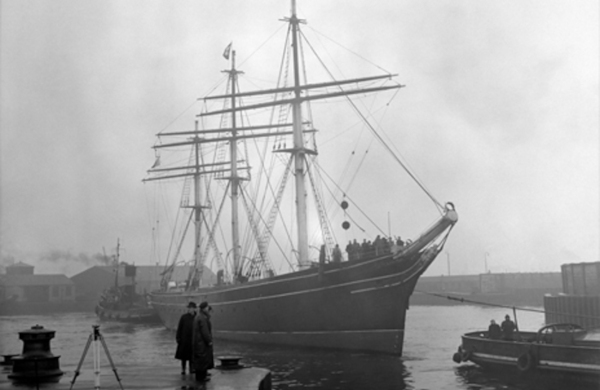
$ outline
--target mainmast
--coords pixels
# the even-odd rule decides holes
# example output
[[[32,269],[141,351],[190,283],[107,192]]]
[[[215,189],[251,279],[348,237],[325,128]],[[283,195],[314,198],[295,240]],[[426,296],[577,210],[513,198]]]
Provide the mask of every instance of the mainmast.
[[[296,206],[298,237],[298,251],[299,257],[298,261],[300,268],[305,268],[309,266],[308,252],[309,248],[308,239],[307,214],[307,195],[305,185],[305,158],[304,137],[302,129],[302,121],[301,92],[298,45],[298,34],[300,21],[297,17],[296,12],[296,1],[292,0],[291,18],[289,20],[291,25],[292,35],[293,60],[294,82],[294,100],[292,104],[293,120],[293,146],[296,192]]]
[[[234,280],[236,281],[241,272],[240,265],[239,223],[238,211],[239,183],[240,179],[238,175],[237,158],[237,136],[236,113],[236,93],[237,75],[243,72],[235,70],[235,49],[232,53],[231,70],[226,71],[229,75],[231,86],[231,134],[230,149],[231,175],[229,179],[231,184],[231,214],[232,219],[231,223],[232,227],[232,247]]]

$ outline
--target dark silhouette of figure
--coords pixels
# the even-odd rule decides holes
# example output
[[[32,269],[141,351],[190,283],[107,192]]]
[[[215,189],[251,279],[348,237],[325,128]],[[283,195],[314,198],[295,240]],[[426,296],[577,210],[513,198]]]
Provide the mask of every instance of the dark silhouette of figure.
[[[488,328],[488,335],[490,339],[500,339],[502,335],[502,331],[499,325],[492,319],[490,324]]]
[[[354,259],[354,249],[353,245],[351,241],[350,240],[348,244],[346,247],[346,251],[348,254],[348,261],[353,261]]]
[[[192,362],[192,352],[193,330],[193,323],[196,312],[197,305],[193,302],[189,302],[187,306],[187,312],[180,317],[176,333],[176,337],[177,347],[175,355],[175,359],[181,360],[181,374],[185,376],[187,362],[189,362],[190,373],[193,373]]]
[[[360,260],[361,256],[361,245],[356,241],[358,240],[354,239],[352,244],[353,250],[353,260]]]
[[[332,256],[333,260],[334,263],[338,263],[341,262],[342,258],[342,254],[338,244],[336,244],[332,252]]]
[[[391,253],[391,245],[393,244],[392,240],[387,238],[388,237],[383,237],[382,240],[382,246],[383,254],[387,254]]]
[[[373,242],[373,248],[376,256],[377,255],[381,255],[383,251],[382,239],[381,238],[378,234]]]
[[[321,245],[320,249],[319,258],[319,262],[321,265],[325,263],[326,259],[326,250],[325,245]]]
[[[208,369],[214,367],[212,343],[212,329],[210,321],[209,304],[205,301],[200,304],[200,312],[195,316],[193,326],[193,364],[195,371],[195,379],[198,381],[206,381],[210,380],[208,372]]]
[[[360,259],[363,260],[367,258],[370,256],[371,248],[371,244],[365,239],[363,239],[363,243],[361,245],[361,252]]]
[[[504,320],[501,325],[502,334],[502,338],[505,340],[512,340],[514,331],[516,328],[515,323],[511,320],[509,315],[506,315]]]

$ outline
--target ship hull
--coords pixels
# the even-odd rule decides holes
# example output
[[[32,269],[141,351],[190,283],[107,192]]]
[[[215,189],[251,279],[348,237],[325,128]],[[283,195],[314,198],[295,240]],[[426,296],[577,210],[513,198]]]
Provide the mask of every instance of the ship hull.
[[[99,319],[106,321],[111,321],[135,323],[159,323],[160,319],[157,313],[151,307],[123,309],[118,310],[103,307],[100,305],[96,305],[95,312]]]
[[[215,287],[186,293],[156,292],[151,294],[152,304],[167,328],[175,330],[188,301],[208,301],[213,309],[212,320],[213,335],[217,338],[249,342],[385,353],[401,355],[404,336],[405,317],[409,299],[418,278],[432,261],[437,251],[430,251],[395,258],[390,254],[366,261],[329,264],[285,275],[239,285]]]

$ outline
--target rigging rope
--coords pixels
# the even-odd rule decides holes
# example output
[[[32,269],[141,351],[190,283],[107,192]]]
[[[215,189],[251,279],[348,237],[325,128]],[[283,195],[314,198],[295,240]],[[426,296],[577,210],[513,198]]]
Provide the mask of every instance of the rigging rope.
[[[417,177],[409,170],[407,166],[398,156],[390,146],[381,136],[364,115],[349,96],[345,96],[349,103],[371,131],[375,138],[379,140],[382,145],[413,180],[425,193],[432,201],[437,206],[439,211],[443,212],[444,208],[441,203],[437,200]],[[301,36],[306,42],[314,54],[333,81],[337,80],[329,70],[320,57],[316,52],[310,43],[301,32]],[[343,87],[339,86],[340,91],[343,91]]]
[[[290,261],[285,253],[284,249],[281,246],[276,238],[272,235],[271,236],[271,237],[281,252],[281,253],[288,264],[293,270],[294,266]],[[287,236],[289,241],[292,242],[291,236],[287,228],[284,223],[284,225],[285,229],[284,229]],[[258,213],[259,218],[265,227],[268,223],[262,218],[262,214]],[[249,200],[251,205],[256,209],[256,205],[253,201],[253,199],[247,199],[245,200]]]
[[[359,211],[364,217],[368,219],[379,232],[385,236],[388,236],[357,204],[347,195],[323,168],[316,162],[314,163],[319,167],[319,172],[324,173],[327,177],[344,195]],[[362,231],[365,232],[365,229],[359,226],[357,222],[349,215],[346,216]]]
[[[391,72],[374,63],[366,58],[339,43],[325,35],[313,28],[309,25],[307,25],[308,28],[315,33],[325,38],[347,51],[353,54],[359,58],[372,65],[385,73],[390,74]],[[314,53],[314,48],[313,51]]]

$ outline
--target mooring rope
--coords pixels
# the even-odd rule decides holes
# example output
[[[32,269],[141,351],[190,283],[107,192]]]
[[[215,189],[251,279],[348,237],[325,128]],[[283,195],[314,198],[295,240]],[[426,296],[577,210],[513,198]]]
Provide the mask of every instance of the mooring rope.
[[[506,308],[514,310],[518,310],[548,314],[567,315],[575,317],[593,319],[600,320],[600,317],[596,316],[585,315],[579,314],[559,312],[551,311],[543,309],[537,309],[510,305],[496,304],[492,303],[473,300],[464,298],[441,294],[418,290],[416,289],[413,291],[417,292],[446,299],[468,304],[476,304],[486,306]]]

